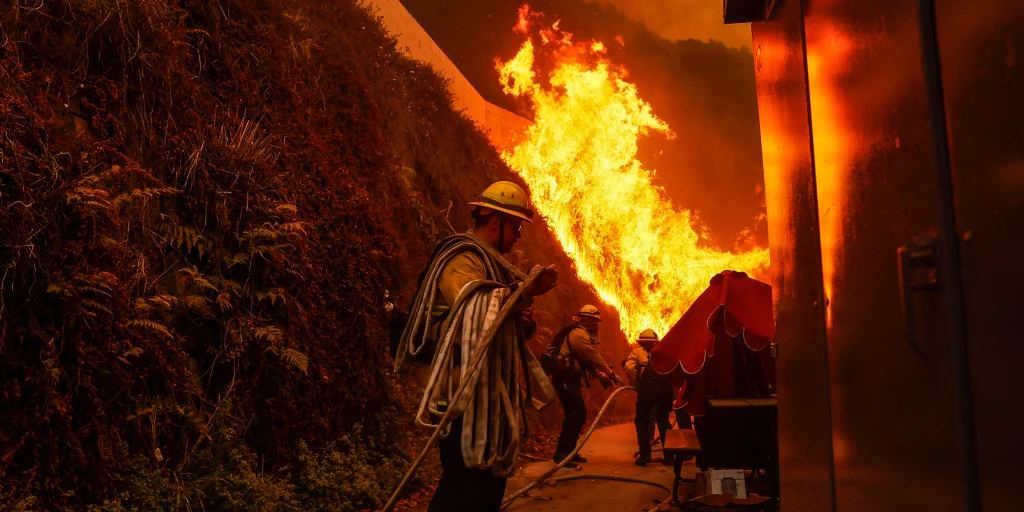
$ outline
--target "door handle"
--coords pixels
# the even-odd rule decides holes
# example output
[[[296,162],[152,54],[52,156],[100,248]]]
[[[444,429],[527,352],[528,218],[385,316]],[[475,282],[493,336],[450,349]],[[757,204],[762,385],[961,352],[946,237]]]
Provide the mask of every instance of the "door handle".
[[[905,319],[907,344],[914,352],[923,359],[928,360],[930,356],[920,346],[917,342],[915,299],[914,293],[921,291],[932,291],[938,289],[937,268],[935,243],[934,239],[928,239],[920,243],[912,243],[901,246],[897,251],[901,298],[902,307]],[[924,281],[915,281],[915,269],[928,269],[928,278]]]

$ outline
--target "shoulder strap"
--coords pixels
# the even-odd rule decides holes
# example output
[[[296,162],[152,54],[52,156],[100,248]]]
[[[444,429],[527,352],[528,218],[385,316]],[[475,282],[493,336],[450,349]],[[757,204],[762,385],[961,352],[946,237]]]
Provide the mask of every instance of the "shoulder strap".
[[[551,342],[549,345],[549,350],[556,356],[557,356],[563,344],[564,344],[572,330],[578,327],[574,324],[566,327],[561,330],[553,337]]]

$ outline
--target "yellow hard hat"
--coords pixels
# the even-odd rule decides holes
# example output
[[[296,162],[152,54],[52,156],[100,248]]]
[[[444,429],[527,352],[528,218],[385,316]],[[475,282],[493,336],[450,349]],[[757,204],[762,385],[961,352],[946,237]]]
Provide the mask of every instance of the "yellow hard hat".
[[[639,334],[638,339],[642,341],[647,340],[659,341],[659,337],[655,331],[651,329],[646,329]]]
[[[582,317],[586,317],[593,318],[601,322],[601,318],[599,310],[593,305],[584,305],[580,310],[577,316]]]
[[[530,206],[527,194],[521,187],[514,183],[506,181],[499,181],[487,187],[476,200],[468,204],[488,208],[508,214],[532,223],[534,211]]]

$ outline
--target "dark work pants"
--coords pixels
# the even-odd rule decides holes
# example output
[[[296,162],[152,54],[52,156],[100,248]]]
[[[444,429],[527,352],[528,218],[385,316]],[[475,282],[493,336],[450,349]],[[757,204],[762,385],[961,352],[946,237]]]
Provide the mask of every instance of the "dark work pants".
[[[641,383],[638,389],[635,418],[634,423],[636,428],[640,457],[649,459],[651,455],[650,436],[652,411],[659,431],[660,439],[664,442],[667,430],[672,426],[669,419],[673,401],[672,391],[669,385],[657,382]]]
[[[553,384],[564,411],[564,418],[555,453],[554,459],[559,462],[571,453],[575,448],[587,418],[587,414],[579,377],[574,375],[556,375]]]
[[[498,512],[504,496],[507,479],[492,475],[491,469],[483,470],[466,467],[462,457],[461,444],[462,418],[453,421],[450,435],[438,442],[442,472],[438,485],[427,512]]]

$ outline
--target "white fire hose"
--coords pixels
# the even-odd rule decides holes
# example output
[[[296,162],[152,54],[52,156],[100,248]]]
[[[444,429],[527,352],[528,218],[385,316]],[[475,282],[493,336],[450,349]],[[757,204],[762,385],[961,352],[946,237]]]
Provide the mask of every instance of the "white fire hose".
[[[501,510],[505,510],[519,497],[540,484],[549,480],[555,482],[578,479],[600,479],[649,485],[661,488],[670,493],[673,492],[666,486],[657,482],[635,478],[613,475],[580,473],[552,478],[548,478],[564,467],[575,457],[585,444],[596,428],[602,416],[609,406],[613,398],[623,391],[636,389],[632,386],[623,386],[614,390],[608,397],[585,434],[579,441],[575,449],[558,464],[524,486],[504,498],[502,503]]]
[[[500,309],[493,322],[484,333],[479,346],[474,353],[466,371],[450,401],[450,405],[445,411],[427,442],[381,512],[391,512],[398,500],[400,495],[435,443],[443,429],[454,419],[450,417],[457,408],[453,405],[459,403],[469,383],[475,382],[475,376],[485,365],[484,356],[488,354],[487,348],[493,340],[499,329],[511,313],[512,307],[518,300],[521,295],[543,272],[539,269],[530,273],[526,278],[507,300],[505,306]]]
[[[502,307],[490,327],[485,331],[479,348],[475,351],[465,374],[450,401],[451,405],[458,403],[464,393],[468,383],[474,381],[474,376],[484,367],[484,355],[488,353],[486,349],[495,336],[499,328],[511,313],[511,305],[515,304],[519,297],[532,283],[540,275],[540,271],[531,272],[507,300],[506,307]],[[518,497],[546,479],[563,467],[579,452],[596,428],[597,424],[615,396],[626,390],[636,390],[631,386],[622,386],[612,392],[607,399],[584,436],[577,444],[576,448],[564,460],[535,480],[505,498],[502,503],[502,509],[507,508]],[[393,510],[402,492],[418,469],[443,430],[453,419],[451,415],[455,408],[450,406],[442,416],[429,439],[381,511],[388,512]],[[637,483],[656,486],[671,492],[666,486],[656,482],[612,475],[584,474],[577,474],[553,478],[558,481],[586,478],[594,478]]]

